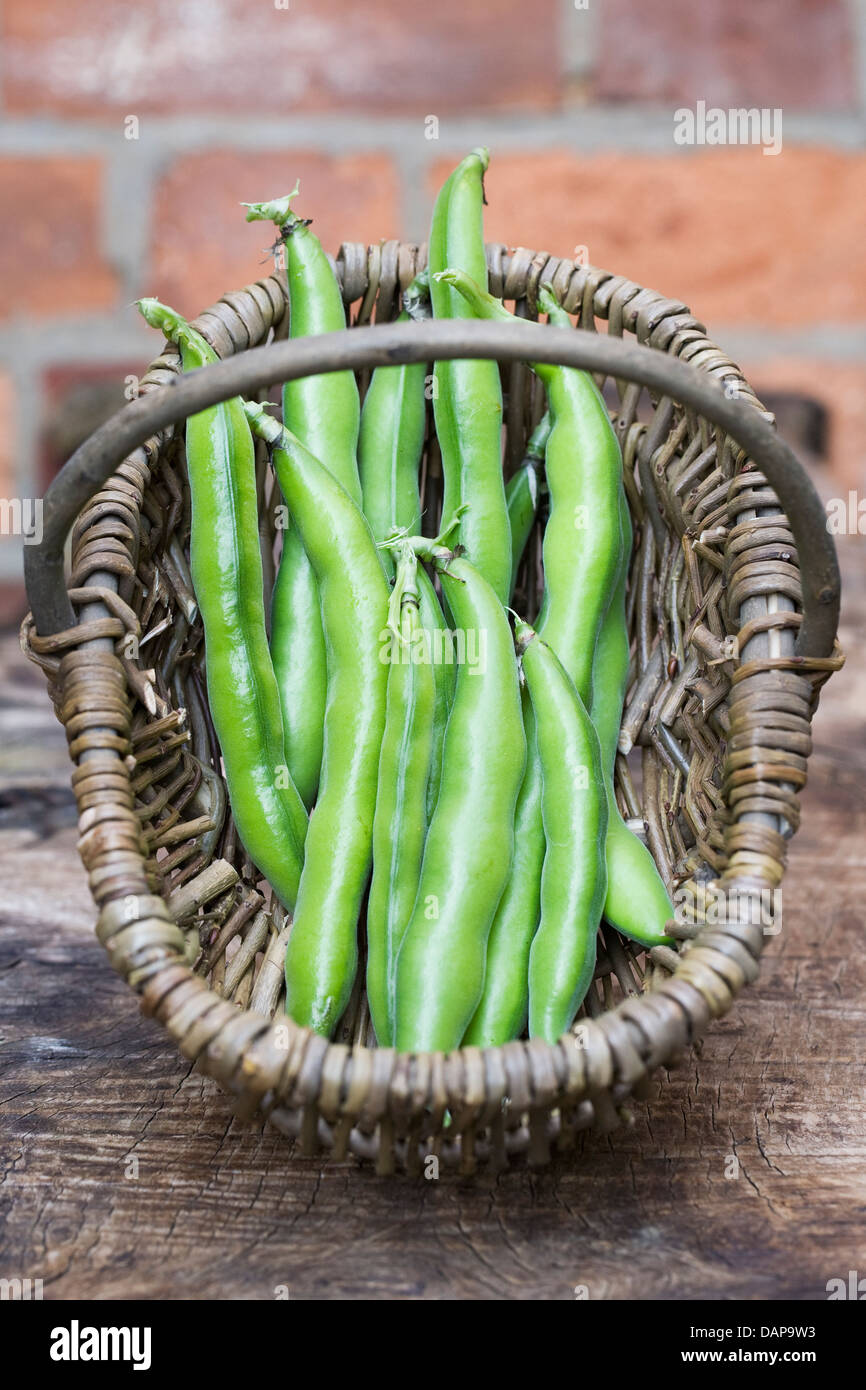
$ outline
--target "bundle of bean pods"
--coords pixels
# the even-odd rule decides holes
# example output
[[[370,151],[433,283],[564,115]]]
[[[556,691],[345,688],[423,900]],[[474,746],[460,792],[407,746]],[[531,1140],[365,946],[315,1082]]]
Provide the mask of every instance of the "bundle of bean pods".
[[[663,942],[672,905],[649,851],[626,824],[614,798],[613,772],[629,663],[625,594],[632,535],[621,456],[604,401],[590,375],[573,369],[531,362],[546,394],[547,411],[529,441],[525,463],[505,486],[502,476],[502,384],[497,362],[458,360],[424,364],[377,368],[361,405],[356,377],[347,370],[284,385],[281,423],[260,403],[229,400],[187,420],[186,450],[191,500],[191,569],[204,629],[208,694],[236,828],[248,855],[293,918],[285,962],[287,1012],[298,1022],[330,1037],[347,1006],[364,948],[370,1015],[379,1045],[415,1051],[504,1044],[524,1033],[553,1042],[572,1025],[593,977],[601,919],[646,948]],[[458,165],[439,193],[432,220],[428,268],[409,288],[402,317],[513,318],[488,291],[482,220],[487,151],[474,150]],[[346,329],[345,307],[330,263],[308,221],[293,210],[297,189],[278,201],[246,206],[248,220],[272,221],[285,249],[292,338]],[[266,440],[288,521],[266,626],[254,437]],[[544,596],[532,626],[509,609],[520,559],[536,519],[542,475],[550,502],[543,537]],[[155,300],[142,300],[143,316],[179,347],[184,372],[217,360],[210,345],[176,313]],[[445,483],[441,517],[422,517],[419,481],[430,394]],[[537,303],[552,324],[571,327],[548,287],[540,287]]]

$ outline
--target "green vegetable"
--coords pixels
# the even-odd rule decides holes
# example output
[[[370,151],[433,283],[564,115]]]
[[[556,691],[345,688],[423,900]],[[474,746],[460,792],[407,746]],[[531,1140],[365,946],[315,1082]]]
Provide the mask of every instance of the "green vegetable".
[[[286,959],[287,1009],[292,1018],[329,1037],[346,1006],[357,968],[357,926],[361,902],[370,869],[379,756],[384,730],[388,667],[380,659],[380,638],[388,619],[389,589],[372,534],[360,508],[326,467],[258,405],[247,404],[246,412],[254,431],[269,442],[279,482],[299,532],[317,582],[327,649],[327,694],[321,786],[308,830],[305,859]]]
[[[443,517],[451,517],[464,503],[471,503],[460,523],[459,540],[471,560],[504,603],[508,600],[512,563],[511,536],[504,489],[501,460],[502,397],[498,363],[491,361],[458,360],[436,362],[434,369],[434,418],[441,451],[444,482]],[[472,151],[456,168],[441,189],[436,202],[431,225],[429,255],[433,311],[436,318],[472,318],[472,309],[436,273],[454,265],[485,287],[487,275],[483,230],[483,178],[489,159],[486,148]]]
[[[527,751],[526,768],[515,809],[514,826],[514,845],[511,872],[500,901],[489,936],[483,995],[464,1038],[464,1044],[484,1047],[500,1045],[519,1036],[527,1020],[529,955],[540,912],[540,888],[545,849],[541,802],[542,780],[537,748],[534,716],[528,694],[524,691],[523,712]]]
[[[412,535],[421,529],[421,507],[419,487],[419,471],[425,436],[427,363],[378,367],[373,373],[361,413],[358,459],[364,510],[376,542],[383,542],[396,528]],[[426,270],[413,281],[403,299],[410,306],[401,313],[398,322],[429,317],[429,279]],[[385,550],[386,562],[393,574],[393,559]]]
[[[632,524],[620,466],[617,493],[618,543],[616,547],[617,562],[613,580],[613,592],[604,613],[595,646],[592,672],[590,713],[600,741],[609,812],[606,849],[608,887],[603,916],[623,934],[648,947],[673,943],[665,934],[665,924],[673,915],[673,907],[652,856],[644,844],[627,827],[616,804],[613,781],[614,765],[629,664],[629,648],[625,609],[627,576],[632,545]],[[548,290],[542,289],[538,300],[551,322],[570,329],[570,321]],[[538,625],[553,646],[556,629],[543,624],[543,614]]]
[[[619,561],[620,529],[618,500],[622,466],[619,447],[601,396],[589,373],[542,363],[531,363],[547,390],[552,426],[546,449],[546,468],[551,508],[543,543],[545,593],[536,628],[560,658],[586,704],[591,700],[593,658],[599,630],[613,590]],[[515,320],[500,301],[483,291],[463,270],[447,269],[434,278],[457,289],[478,316],[510,322]],[[550,314],[559,311],[553,296],[543,286],[538,295],[539,306]]]
[[[599,627],[615,582],[620,540],[618,500],[621,475],[620,451],[602,400],[590,376],[575,370],[534,362],[533,368],[546,387],[551,426],[544,453],[551,506],[543,543],[545,595],[536,628],[559,657],[585,703],[591,694],[592,659]],[[528,1005],[527,962],[540,914],[542,868],[545,851],[541,780],[537,758],[530,756],[516,810],[514,841],[520,861],[504,892],[490,935],[487,976],[480,1008],[467,1035],[467,1041],[489,1045],[505,1043],[523,1028]],[[437,278],[457,288],[478,316],[512,322],[514,318],[497,299],[481,290],[464,272],[448,269]],[[525,709],[526,739],[532,753],[535,736],[532,711]],[[538,302],[548,313],[555,300],[542,289]]]
[[[598,737],[577,690],[552,649],[527,625],[519,622],[515,630],[535,716],[538,757],[542,775],[542,807],[546,848],[541,879],[541,914],[529,957],[529,1033],[552,1044],[569,1028],[591,982],[595,966],[597,933],[606,892],[605,841],[608,814]]]
[[[367,908],[367,962],[366,985],[371,1017],[380,1046],[392,1046],[395,1003],[393,997],[396,956],[417,896],[427,825],[427,792],[432,756],[435,696],[434,667],[419,613],[418,560],[410,545],[400,547],[385,656],[388,661],[386,718],[380,757],[373,834],[373,869]]]
[[[673,944],[665,933],[666,922],[674,916],[674,909],[650,852],[625,823],[617,805],[614,790],[614,766],[629,664],[629,649],[625,604],[627,575],[632,543],[631,519],[625,492],[620,490],[620,511],[622,537],[620,566],[615,589],[601,628],[595,654],[591,716],[599,737],[609,813],[606,843],[607,891],[603,915],[620,932],[648,948],[660,944]]]
[[[287,757],[292,775],[308,809],[315,800],[322,762],[326,691],[326,651],[316,581],[289,508],[290,516],[272,600],[271,650],[282,703]],[[348,370],[290,381],[283,387],[283,421],[358,503],[361,495],[356,456],[359,428],[359,398],[354,373]],[[290,316],[289,336],[293,339],[344,329],[347,323],[341,293],[326,255],[308,221],[297,217],[290,206],[298,191],[297,187],[283,199],[248,205],[247,221],[268,220],[278,226],[285,248]]]
[[[511,869],[515,804],[526,759],[516,660],[509,625],[498,597],[474,566],[437,543],[413,537],[416,552],[435,563],[463,648],[445,741],[440,793],[427,836],[417,900],[398,955],[396,977],[396,1047],[411,1051],[446,1051],[458,1047],[478,1004],[483,986],[487,940],[493,918]]]
[[[267,877],[280,901],[289,909],[294,906],[302,867],[307,816],[297,790],[287,771],[279,697],[266,637],[253,442],[239,397],[192,415],[186,423],[186,451],[191,500],[191,574],[204,629],[208,700],[223,759],[232,813],[241,842],[257,868]],[[145,320],[179,346],[184,371],[194,370],[219,360],[207,341],[172,310],[151,298],[137,304]]]

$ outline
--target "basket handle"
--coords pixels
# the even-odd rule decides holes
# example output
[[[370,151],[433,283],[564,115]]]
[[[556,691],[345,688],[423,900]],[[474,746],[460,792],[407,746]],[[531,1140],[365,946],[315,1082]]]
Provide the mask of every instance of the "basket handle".
[[[432,320],[423,322],[378,324],[255,348],[182,377],[127,404],[100,427],[77,449],[50,485],[44,498],[41,543],[25,546],[25,581],[37,632],[43,637],[73,627],[75,619],[64,581],[63,548],[68,531],[82,508],[129,454],[159,432],[201,410],[236,395],[249,395],[275,383],[341,370],[461,358],[548,362],[627,379],[695,410],[722,429],[743,449],[773,487],[789,520],[800,559],[804,614],[795,649],[801,658],[823,658],[831,655],[837,630],[840,601],[840,577],[836,550],[817,491],[793,452],[759,411],[727,397],[721,385],[705,372],[655,348],[580,329],[567,334],[559,328],[530,322],[512,324],[467,320]]]

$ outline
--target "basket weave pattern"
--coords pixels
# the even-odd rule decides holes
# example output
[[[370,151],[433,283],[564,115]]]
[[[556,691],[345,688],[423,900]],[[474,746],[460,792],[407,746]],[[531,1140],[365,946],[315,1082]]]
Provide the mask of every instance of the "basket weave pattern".
[[[42,666],[68,739],[81,835],[79,846],[100,915],[96,931],[111,960],[191,1061],[221,1082],[247,1117],[260,1111],[310,1153],[323,1149],[417,1172],[428,1152],[471,1172],[480,1161],[498,1165],[517,1152],[540,1164],[587,1128],[611,1129],[627,1117],[624,1101],[645,1094],[649,1073],[691,1045],[756,974],[765,932],[752,912],[717,924],[677,923],[678,950],[657,947],[648,958],[604,926],[595,980],[575,1030],[555,1045],[521,1041],[502,1048],[409,1056],[374,1047],[360,984],[332,1044],[283,1016],[282,963],[289,926],[240,847],[229,813],[203,675],[203,636],[188,570],[189,512],[182,428],[153,438],[129,457],[85,508],[72,530],[69,593],[79,620],[71,630],[41,638],[25,620],[24,649]],[[818,688],[840,659],[804,660],[792,654],[800,600],[799,564],[788,523],[771,488],[723,432],[690,411],[623,380],[615,384],[615,419],[637,539],[627,601],[634,656],[621,736],[616,778],[621,809],[646,825],[647,841],[671,891],[687,884],[697,895],[712,879],[743,892],[766,893],[782,881],[787,839],[796,830]],[[747,410],[762,408],[736,366],[711,341],[685,306],[604,271],[539,254],[489,246],[490,290],[533,318],[541,276],[581,327],[635,337],[727,381]],[[395,317],[402,291],[425,262],[426,249],[388,241],[380,247],[342,246],[334,267],[356,324]],[[194,322],[223,358],[286,332],[284,276],[278,273],[223,299]],[[539,384],[526,366],[505,368],[506,469],[515,468],[544,404]],[[275,537],[275,493],[266,455],[259,447],[257,468],[268,585]],[[522,570],[514,606],[529,608],[541,582],[541,535],[535,531]],[[441,498],[441,468],[431,431],[422,476],[426,514],[435,518]],[[168,384],[181,369],[177,351],[168,345],[141,381],[142,393]]]

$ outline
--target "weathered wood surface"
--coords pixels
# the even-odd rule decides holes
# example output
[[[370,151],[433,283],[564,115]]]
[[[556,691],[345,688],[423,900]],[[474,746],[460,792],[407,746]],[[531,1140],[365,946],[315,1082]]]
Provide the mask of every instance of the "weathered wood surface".
[[[217,1087],[193,1073],[154,1024],[144,1020],[92,936],[93,913],[77,856],[65,744],[35,672],[20,662],[13,638],[5,639],[0,664],[0,1034],[0,1209],[3,1226],[0,1275],[43,1278],[45,1297],[227,1299],[272,1297],[284,1285],[292,1298],[438,1298],[571,1299],[580,1284],[595,1298],[824,1298],[827,1279],[866,1269],[866,973],[864,830],[866,647],[866,546],[844,545],[847,584],[844,638],[849,666],[827,688],[818,720],[802,831],[794,842],[783,894],[783,930],[767,947],[761,979],[710,1032],[700,1057],[656,1078],[652,1101],[636,1107],[634,1129],[584,1141],[581,1152],[543,1172],[514,1169],[494,1179],[386,1180],[356,1168],[294,1159],[280,1135],[241,1127]]]

